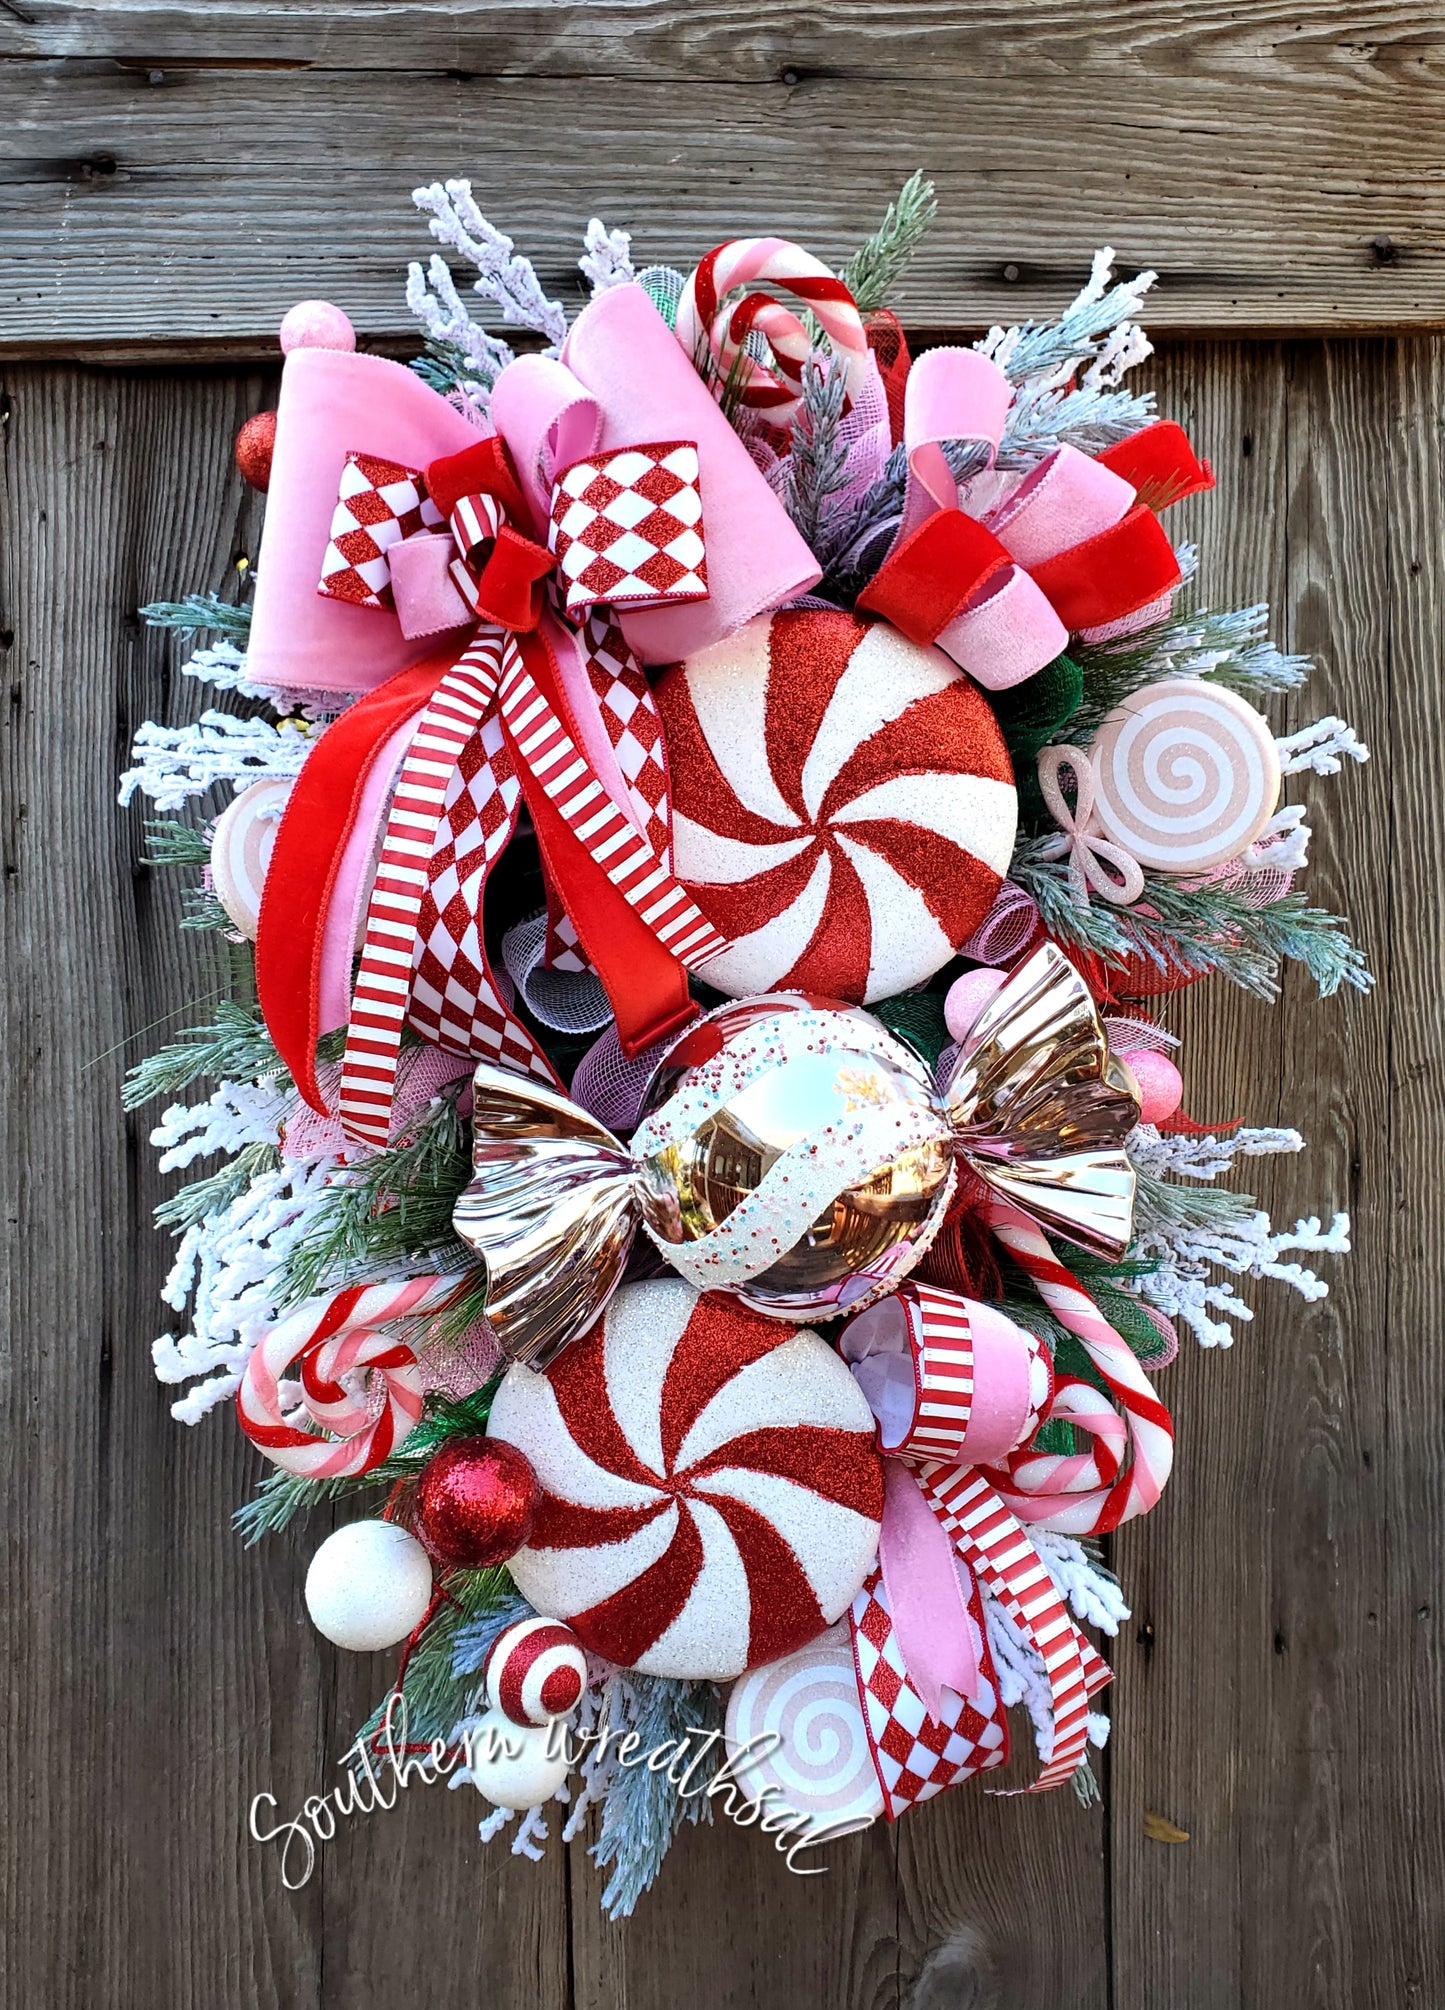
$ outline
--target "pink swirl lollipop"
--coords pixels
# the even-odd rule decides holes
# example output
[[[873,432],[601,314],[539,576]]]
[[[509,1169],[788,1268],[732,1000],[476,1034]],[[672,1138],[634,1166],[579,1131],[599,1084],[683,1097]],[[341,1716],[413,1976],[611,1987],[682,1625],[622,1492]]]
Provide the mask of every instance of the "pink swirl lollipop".
[[[844,370],[847,403],[854,402],[861,391],[869,349],[860,314],[848,288],[822,262],[795,244],[772,236],[732,240],[708,252],[691,275],[679,300],[675,325],[678,338],[695,361],[708,353],[721,379],[738,376],[742,403],[786,427],[800,407],[802,372],[813,347],[807,328],[796,315],[768,292],[750,291],[729,307],[727,298],[743,287],[771,286],[806,307],[822,329]],[[766,340],[772,359],[771,369],[746,350],[747,337],[755,332]]]
[[[252,941],[256,940],[262,892],[280,819],[292,785],[287,780],[260,780],[240,792],[217,820],[212,837],[210,863],[213,892],[241,935]]]
[[[755,1797],[772,1786],[774,1804],[829,1823],[868,1819],[883,1812],[883,1801],[859,1697],[847,1627],[839,1625],[796,1652],[746,1672],[730,1690],[726,1718],[726,1741],[730,1755],[752,1747],[734,1766],[742,1790]]]

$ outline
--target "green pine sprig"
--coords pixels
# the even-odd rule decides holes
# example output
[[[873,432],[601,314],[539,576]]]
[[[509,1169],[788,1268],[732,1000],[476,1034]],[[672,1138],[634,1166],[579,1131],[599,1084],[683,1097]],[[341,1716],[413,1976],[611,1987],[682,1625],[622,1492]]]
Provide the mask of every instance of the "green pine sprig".
[[[251,606],[225,602],[215,593],[189,595],[179,602],[159,601],[142,606],[138,611],[148,626],[170,629],[186,640],[201,632],[217,634],[239,648],[244,648],[249,638],[252,615]]]
[[[885,306],[936,217],[938,204],[933,183],[919,170],[908,178],[880,225],[845,265],[841,275],[861,313],[869,313]]]
[[[138,1064],[128,1073],[121,1093],[125,1109],[134,1109],[157,1096],[176,1096],[204,1076],[219,1080],[282,1083],[288,1073],[267,1032],[258,1008],[223,999],[216,1006],[215,1017],[209,1025],[189,1028],[181,1036]]]

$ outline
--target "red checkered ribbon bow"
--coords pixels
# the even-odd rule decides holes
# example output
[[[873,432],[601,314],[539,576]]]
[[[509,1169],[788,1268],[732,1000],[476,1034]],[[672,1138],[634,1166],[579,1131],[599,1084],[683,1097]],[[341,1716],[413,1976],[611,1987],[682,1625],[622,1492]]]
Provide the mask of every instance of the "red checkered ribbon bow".
[[[645,676],[598,602],[706,596],[695,447],[679,442],[600,457],[563,471],[566,499],[549,526],[558,557],[516,527],[530,519],[505,442],[495,436],[419,470],[356,452],[347,454],[318,590],[325,596],[394,614],[409,637],[475,632],[354,705],[342,738],[366,751],[395,730],[399,686],[415,687],[415,729],[400,758],[368,904],[341,1074],[340,1117],[351,1135],[378,1146],[388,1142],[404,1025],[443,1047],[551,1080],[551,1068],[490,970],[482,937],[481,908],[487,876],[511,837],[525,796],[545,868],[556,953],[595,965],[608,990],[625,1050],[647,1047],[695,1016],[686,973],[726,947],[673,876],[661,734]],[[268,1021],[275,1017],[303,1094],[322,1108],[312,1060],[315,1027],[290,999],[309,996],[290,967],[284,895],[263,926],[260,963]],[[350,767],[319,750],[297,782],[298,799],[347,789]],[[561,560],[578,634],[559,626],[546,584]],[[316,844],[297,813],[277,842]],[[377,731],[368,742],[364,719],[375,710]],[[285,888],[292,876],[285,863],[272,881]]]
[[[1053,1387],[1046,1357],[1036,1342],[991,1308],[910,1279],[895,1294],[849,1321],[839,1343],[878,1419],[880,1448],[890,1457],[879,1570],[855,1599],[850,1619],[859,1692],[888,1816],[1004,1759],[1002,1712],[981,1626],[980,1585],[997,1599],[1041,1662],[1050,1685],[1054,1722],[1053,1748],[1031,1791],[1046,1790],[1070,1779],[1085,1755],[1089,1697],[1112,1676],[1075,1624],[1033,1542],[979,1467],[1033,1437]]]

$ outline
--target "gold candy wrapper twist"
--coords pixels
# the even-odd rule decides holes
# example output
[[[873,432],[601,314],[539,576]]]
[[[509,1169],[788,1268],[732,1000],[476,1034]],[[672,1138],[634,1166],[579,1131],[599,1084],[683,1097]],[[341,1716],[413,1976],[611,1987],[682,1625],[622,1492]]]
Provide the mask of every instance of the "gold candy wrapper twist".
[[[652,1078],[630,1147],[562,1095],[483,1062],[474,1079],[474,1178],[455,1206],[455,1228],[487,1265],[487,1317],[508,1357],[540,1368],[594,1324],[621,1280],[639,1224],[670,1264],[699,1289],[726,1289],[763,1314],[803,1324],[851,1313],[897,1287],[926,1251],[948,1208],[961,1160],[986,1187],[1054,1232],[1100,1255],[1121,1256],[1131,1239],[1135,1177],[1121,1145],[1139,1119],[1139,1093],[1125,1065],[1113,1055],[1084,979],[1055,947],[1045,944],[994,995],[965,1039],[940,1093],[923,1061],[863,1011],[789,992],[725,1005],[680,1035]]]

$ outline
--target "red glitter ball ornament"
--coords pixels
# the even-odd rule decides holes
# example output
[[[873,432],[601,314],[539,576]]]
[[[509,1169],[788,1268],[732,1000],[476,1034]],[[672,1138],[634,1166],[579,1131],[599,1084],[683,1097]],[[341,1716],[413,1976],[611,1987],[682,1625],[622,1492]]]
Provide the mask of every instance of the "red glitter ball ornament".
[[[422,1472],[415,1510],[415,1529],[422,1543],[440,1563],[456,1568],[479,1569],[504,1563],[529,1540],[541,1490],[529,1459],[513,1445],[494,1439],[479,1437],[456,1441],[440,1450]]]
[[[254,488],[264,493],[268,490],[278,417],[276,410],[267,410],[254,415],[245,422],[236,436],[234,455],[237,468],[245,480]]]

